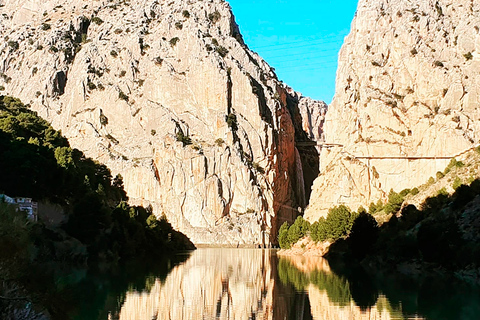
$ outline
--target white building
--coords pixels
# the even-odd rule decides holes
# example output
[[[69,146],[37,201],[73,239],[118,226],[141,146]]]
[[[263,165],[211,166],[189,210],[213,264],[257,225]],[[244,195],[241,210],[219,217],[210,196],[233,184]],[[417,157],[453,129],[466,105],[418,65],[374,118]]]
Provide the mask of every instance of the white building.
[[[38,221],[38,203],[29,198],[20,197],[12,198],[6,195],[2,194],[0,194],[0,202],[8,203],[12,205],[17,208],[15,209],[18,211],[23,211],[27,213],[28,218],[34,221]]]

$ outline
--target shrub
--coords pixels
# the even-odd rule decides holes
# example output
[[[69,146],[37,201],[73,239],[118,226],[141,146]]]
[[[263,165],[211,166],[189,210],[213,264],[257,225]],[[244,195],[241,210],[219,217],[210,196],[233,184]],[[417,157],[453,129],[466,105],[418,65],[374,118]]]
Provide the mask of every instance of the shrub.
[[[151,131],[151,135],[154,136],[156,135],[156,130],[152,129]]]
[[[177,44],[180,39],[177,37],[175,37],[171,39],[170,40],[169,42],[172,47],[173,47]]]
[[[464,54],[465,59],[468,61],[472,59],[473,57],[472,53],[471,52],[467,52],[469,53]]]
[[[308,221],[304,220],[302,216],[299,216],[288,230],[288,238],[287,238],[290,245],[292,245],[305,236],[306,236],[310,228],[310,224]]]
[[[454,180],[453,185],[452,183],[452,188],[455,190],[457,190],[463,183],[461,179],[457,176]]]
[[[87,86],[89,90],[95,90],[97,87],[93,82],[89,81],[87,82]]]
[[[444,172],[445,176],[447,174],[455,168],[460,168],[465,166],[463,162],[462,161],[458,161],[454,158],[452,158],[452,159],[445,169]]]
[[[419,194],[419,189],[415,187],[415,188],[412,189],[410,193],[415,196],[415,195]]]
[[[221,46],[217,46],[216,48],[216,52],[222,57],[224,58],[228,53],[229,51],[225,47]]]
[[[95,16],[95,17],[92,18],[91,21],[92,22],[98,25],[101,25],[103,22],[104,21],[100,18]]]
[[[233,131],[237,131],[238,129],[238,124],[236,115],[232,113],[229,113],[226,120],[227,124],[232,130]]]
[[[439,180],[443,178],[445,176],[442,172],[438,171],[436,174],[436,179]]]
[[[357,214],[351,212],[349,208],[343,205],[340,205],[329,210],[326,220],[328,228],[329,238],[336,240],[347,236],[350,232]]]
[[[373,216],[365,212],[363,212],[356,218],[353,224],[349,238],[349,242],[351,247],[352,253],[356,258],[360,259],[364,257],[371,250],[377,239],[379,230],[377,222]]]
[[[128,95],[127,95],[122,91],[120,89],[119,94],[119,99],[123,100],[127,102],[129,101],[129,99]]]
[[[436,60],[438,61],[434,61],[434,66],[439,67],[444,67],[444,66],[443,62]]]
[[[278,239],[279,244],[282,249],[286,249],[290,247],[290,244],[288,240],[288,236],[289,226],[287,222],[284,222],[280,228],[279,230]]]
[[[118,55],[118,54],[115,50],[111,50],[110,55],[113,57],[117,57]]]
[[[100,122],[102,126],[104,126],[108,124],[108,119],[102,112],[100,115]]]
[[[259,164],[255,162],[253,162],[253,164],[252,164],[254,169],[259,173],[261,174],[265,174],[265,169]]]
[[[183,146],[191,145],[192,143],[191,139],[187,135],[186,136],[182,130],[178,130],[176,134],[176,139],[178,142],[182,142]]]
[[[176,29],[181,30],[183,29],[183,24],[180,22],[176,22],[175,25]]]
[[[182,13],[183,17],[185,18],[189,18],[190,16],[190,14],[188,10],[184,10]]]
[[[208,19],[214,23],[218,22],[220,20],[221,16],[221,14],[216,10],[215,12],[211,13],[208,15]]]
[[[51,29],[51,25],[47,23],[42,23],[41,28],[42,30],[46,31]]]
[[[430,177],[427,182],[428,187],[429,186],[434,184],[435,183],[435,179],[432,177]]]
[[[13,41],[9,40],[7,44],[14,50],[20,49],[19,48],[19,43],[17,41]]]
[[[379,199],[376,204],[373,202],[370,204],[368,212],[373,215],[374,214],[383,210],[384,206],[384,205],[381,199]]]
[[[154,63],[158,66],[161,66],[163,62],[163,59],[159,58],[161,57],[157,57],[154,59]]]
[[[226,142],[222,139],[220,138],[219,138],[215,140],[215,144],[220,147]]]

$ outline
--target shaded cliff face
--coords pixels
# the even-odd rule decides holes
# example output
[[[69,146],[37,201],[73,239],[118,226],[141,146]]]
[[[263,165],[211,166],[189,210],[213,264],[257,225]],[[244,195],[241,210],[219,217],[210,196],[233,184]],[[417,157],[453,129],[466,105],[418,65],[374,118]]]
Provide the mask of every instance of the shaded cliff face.
[[[321,174],[314,184],[311,204],[307,212],[307,219],[315,220],[333,206],[344,203],[354,209],[385,197],[392,188],[396,191],[422,184],[431,176],[445,167],[451,158],[478,144],[480,120],[479,98],[480,66],[480,3],[468,0],[402,1],[360,0],[357,13],[349,35],[340,53],[335,96],[325,120],[325,142],[330,145],[323,149],[321,157]]]
[[[3,14],[0,18],[0,36],[5,40],[0,46],[0,93],[19,97],[68,137],[71,144],[123,176],[126,190],[132,202],[145,205],[151,204],[156,214],[165,213],[174,227],[186,234],[197,244],[266,244],[276,241],[276,231],[283,221],[295,218],[298,206],[305,207],[305,190],[301,160],[295,148],[295,127],[290,114],[297,109],[298,100],[287,109],[287,99],[291,98],[268,65],[245,46],[228,4],[222,0],[204,1],[104,1],[84,2],[78,1],[0,0]]]

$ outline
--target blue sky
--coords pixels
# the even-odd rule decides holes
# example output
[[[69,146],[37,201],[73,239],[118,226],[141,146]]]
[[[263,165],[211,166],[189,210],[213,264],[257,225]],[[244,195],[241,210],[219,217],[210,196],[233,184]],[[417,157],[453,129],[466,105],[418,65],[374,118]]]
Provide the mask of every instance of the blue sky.
[[[334,95],[338,53],[345,37],[349,32],[351,23],[359,0],[299,0],[295,1],[277,0],[228,0],[231,5],[238,24],[245,41],[250,48],[258,53],[276,70],[277,76],[287,84],[304,95],[330,103]]]

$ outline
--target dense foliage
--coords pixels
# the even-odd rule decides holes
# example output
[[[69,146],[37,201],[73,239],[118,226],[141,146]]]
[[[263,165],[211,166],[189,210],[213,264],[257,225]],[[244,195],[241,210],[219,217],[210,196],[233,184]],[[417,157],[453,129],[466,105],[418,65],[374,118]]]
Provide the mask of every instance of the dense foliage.
[[[35,226],[38,235],[34,245],[44,257],[64,260],[81,258],[82,254],[84,259],[115,261],[119,259],[137,257],[148,252],[152,254],[188,247],[188,240],[180,234],[174,231],[166,219],[157,220],[149,208],[128,206],[121,176],[112,177],[110,170],[105,166],[87,157],[80,151],[70,147],[68,141],[45,121],[15,98],[0,96],[0,167],[2,171],[0,178],[0,191],[10,196],[30,197],[38,201],[45,201],[61,205],[66,213],[66,223],[57,229]],[[23,230],[11,225],[14,230]],[[2,238],[2,243],[6,243],[7,238]],[[38,254],[34,259],[42,259]]]
[[[290,227],[286,221],[280,228],[278,237],[280,248],[291,248],[289,247],[305,236],[309,235],[315,242],[329,240],[334,241],[347,236],[350,234],[356,218],[358,217],[358,213],[352,211],[347,207],[343,205],[330,209],[326,218],[321,217],[318,221],[311,225],[308,221],[304,220],[300,215]]]
[[[459,170],[476,162],[466,164],[453,158],[444,171],[437,174],[437,180],[443,178],[451,172],[449,180],[455,193],[449,194],[445,186],[437,191],[435,196],[428,197],[419,207],[405,204],[405,197],[420,193],[417,188],[404,190],[398,193],[391,190],[386,203],[379,201],[370,205],[368,214],[362,207],[356,213],[344,206],[332,208],[326,218],[321,218],[311,225],[299,217],[291,227],[285,223],[280,229],[278,238],[281,248],[288,248],[304,236],[308,236],[316,242],[329,240],[333,243],[327,256],[332,258],[353,259],[367,264],[394,268],[402,263],[420,264],[433,270],[461,271],[469,277],[480,279],[479,267],[480,263],[480,225],[478,215],[478,208],[480,196],[480,180],[471,178],[466,182],[458,176]],[[385,217],[389,219],[379,227],[373,214],[385,221]],[[430,186],[434,182],[428,181],[426,187]],[[468,172],[476,169],[471,167]]]
[[[38,317],[35,305],[50,305],[50,293],[45,293],[46,288],[50,288],[56,300],[62,301],[58,294],[63,288],[57,288],[54,276],[60,267],[70,270],[74,267],[94,267],[111,268],[118,263],[144,257],[159,258],[178,250],[193,249],[193,244],[182,234],[174,230],[164,216],[159,220],[153,215],[152,208],[137,207],[128,205],[121,175],[112,178],[110,170],[105,166],[85,156],[81,151],[71,148],[65,138],[19,100],[11,97],[0,96],[0,167],[2,171],[0,178],[0,192],[12,197],[29,197],[39,202],[54,204],[64,209],[64,224],[45,224],[41,219],[37,222],[30,220],[25,213],[19,212],[10,204],[0,202],[0,318],[18,317],[28,319]]]

